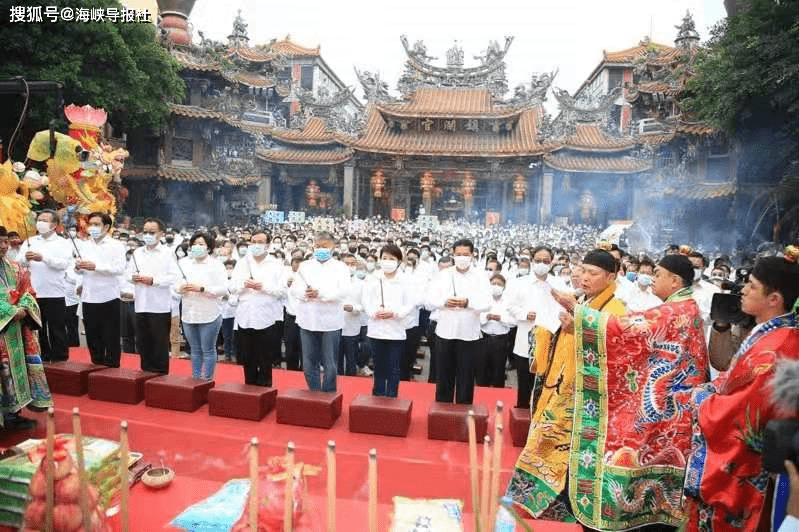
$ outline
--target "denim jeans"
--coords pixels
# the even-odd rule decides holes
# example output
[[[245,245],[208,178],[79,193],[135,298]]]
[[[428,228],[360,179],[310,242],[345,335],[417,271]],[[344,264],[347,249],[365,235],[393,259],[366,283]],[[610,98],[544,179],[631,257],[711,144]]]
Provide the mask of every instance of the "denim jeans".
[[[372,354],[374,361],[374,375],[373,396],[397,397],[400,378],[400,365],[405,343],[405,340],[394,340],[370,339],[372,350]]]
[[[183,323],[184,333],[191,348],[192,374],[192,378],[199,379],[212,380],[214,373],[217,356],[216,347],[216,341],[221,325],[223,319],[219,315],[214,321],[207,323],[195,324]]]
[[[222,320],[221,333],[223,340],[224,352],[226,360],[236,361],[237,359],[233,330],[235,318],[226,318]]]
[[[339,356],[338,361],[338,374],[351,376],[356,374],[356,356],[358,352],[359,340],[359,336],[342,336],[340,342]]]
[[[331,331],[311,331],[300,328],[300,336],[302,348],[303,369],[307,384],[310,390],[329,392],[336,392],[337,359],[341,334],[341,330]],[[320,364],[324,373],[324,379],[320,387]]]

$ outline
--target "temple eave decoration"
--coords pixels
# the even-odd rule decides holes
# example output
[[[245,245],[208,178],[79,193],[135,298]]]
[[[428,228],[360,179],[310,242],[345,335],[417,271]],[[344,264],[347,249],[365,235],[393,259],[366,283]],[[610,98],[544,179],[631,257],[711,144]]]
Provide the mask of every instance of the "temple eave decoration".
[[[543,156],[543,160],[545,165],[556,170],[567,172],[600,173],[625,174],[639,173],[651,169],[652,165],[651,161],[637,159],[630,157],[610,157],[583,155],[562,155],[551,154]]]
[[[257,156],[267,162],[274,163],[292,165],[336,165],[344,163],[350,160],[353,156],[353,151],[350,147],[332,150],[295,149],[285,150],[262,150],[257,152]]]

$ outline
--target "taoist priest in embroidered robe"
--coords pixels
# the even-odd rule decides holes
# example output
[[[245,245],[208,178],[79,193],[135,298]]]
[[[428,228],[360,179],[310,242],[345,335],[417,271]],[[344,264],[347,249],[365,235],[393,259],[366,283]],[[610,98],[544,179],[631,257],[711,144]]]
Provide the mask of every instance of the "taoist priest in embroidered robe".
[[[531,423],[527,443],[518,460],[507,492],[533,516],[558,520],[573,520],[567,500],[566,481],[568,472],[569,452],[572,436],[575,374],[575,343],[573,321],[569,313],[562,312],[560,327],[551,339],[543,326],[530,331],[534,337],[531,370],[536,374],[531,410]],[[584,272],[580,287],[584,292],[581,302],[591,308],[618,316],[627,313],[624,304],[614,297],[617,266],[615,258],[605,250],[597,249],[588,253],[583,260]]]
[[[754,317],[757,324],[732,358],[729,368],[711,383],[698,389],[694,395],[694,441],[685,484],[689,510],[685,530],[706,532],[733,531],[754,532],[762,522],[760,518],[772,515],[766,496],[770,476],[763,469],[763,434],[766,423],[775,418],[793,418],[797,416],[796,391],[796,377],[781,380],[783,385],[773,384],[776,369],[799,362],[799,326],[796,313],[799,290],[799,249],[790,245],[784,257],[766,257],[758,260],[743,291],[741,304],[743,312]]]
[[[0,409],[5,430],[28,429],[35,426],[35,421],[17,415],[26,406],[34,410],[42,410],[53,405],[52,399],[43,369],[38,339],[38,335],[34,330],[41,328],[41,316],[30,282],[30,272],[21,268],[18,264],[4,257],[9,246],[6,227],[0,226]]]
[[[682,255],[668,255],[659,262],[655,270],[653,292],[665,303],[645,312],[617,317],[579,304],[574,309],[575,348],[576,352],[574,418],[570,450],[567,486],[570,509],[577,520],[587,527],[600,530],[624,530],[648,524],[660,523],[677,526],[683,520],[682,489],[691,443],[691,414],[690,399],[693,388],[708,381],[709,366],[701,316],[691,292],[694,272],[690,261]]]

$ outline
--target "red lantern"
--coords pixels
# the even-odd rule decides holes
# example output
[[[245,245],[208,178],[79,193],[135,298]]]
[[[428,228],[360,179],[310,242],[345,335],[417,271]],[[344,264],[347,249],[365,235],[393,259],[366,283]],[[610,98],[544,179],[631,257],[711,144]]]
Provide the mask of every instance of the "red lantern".
[[[522,174],[518,173],[514,177],[513,187],[514,195],[514,200],[517,202],[521,202],[523,201],[527,191],[527,182],[525,178]]]
[[[474,191],[476,187],[476,183],[471,173],[467,172],[462,183],[461,189],[464,200],[468,201],[472,199]]]
[[[420,185],[422,192],[423,199],[426,201],[430,200],[432,196],[433,190],[435,186],[435,180],[433,177],[431,172],[424,172],[420,180]]]
[[[373,192],[374,198],[381,198],[384,196],[385,188],[385,178],[382,170],[376,170],[373,174],[371,178],[371,185]]]
[[[311,180],[306,189],[306,197],[307,203],[309,207],[316,207],[319,198],[320,190],[315,180]]]

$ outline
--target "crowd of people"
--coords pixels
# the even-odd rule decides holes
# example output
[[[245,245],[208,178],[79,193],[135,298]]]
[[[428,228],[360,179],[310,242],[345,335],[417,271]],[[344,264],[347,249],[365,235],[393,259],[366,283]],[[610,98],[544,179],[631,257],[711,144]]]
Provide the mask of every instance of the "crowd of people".
[[[429,376],[438,402],[472,404],[475,385],[505,387],[508,367],[516,371],[516,407],[531,410],[531,429],[508,490],[515,502],[535,516],[579,521],[598,529],[635,521],[630,517],[589,517],[587,495],[574,504],[575,447],[580,441],[576,411],[597,378],[609,379],[601,390],[609,444],[625,430],[638,431],[632,438],[667,429],[682,462],[693,529],[755,528],[766,500],[758,449],[730,427],[760,428],[778,412],[763,392],[781,359],[799,357],[799,332],[794,311],[799,289],[796,249],[773,257],[743,257],[735,265],[728,255],[706,256],[683,245],[633,254],[599,238],[599,228],[587,226],[476,225],[460,221],[428,227],[382,220],[323,220],[258,227],[219,227],[176,230],[153,218],[117,227],[106,213],[90,213],[84,232],[64,231],[57,212],[42,211],[37,214],[36,235],[26,239],[0,230],[4,286],[20,292],[29,271],[31,290],[0,310],[15,327],[5,330],[3,393],[20,396],[2,403],[7,428],[28,424],[18,413],[24,405],[40,408],[52,403],[39,363],[67,360],[70,346],[80,345],[79,316],[92,362],[118,368],[122,351],[139,353],[142,370],[166,374],[185,341],[195,379],[213,379],[218,354],[243,366],[244,383],[271,387],[273,367],[303,371],[310,390],[337,391],[337,375],[372,376],[374,396],[397,397],[403,380],[411,380],[421,342],[430,347]],[[655,389],[656,400],[676,406],[669,416],[658,405],[648,412],[628,402],[655,377],[648,367],[665,364],[666,386]],[[742,309],[754,322],[727,322],[712,314],[714,294],[742,293]],[[11,379],[20,360],[27,360],[30,385],[25,393]],[[665,463],[636,457],[636,467],[676,466],[673,453]],[[638,489],[634,479],[616,480],[624,499]],[[653,511],[650,521],[671,523],[675,513]],[[598,353],[604,365],[598,375],[588,373]],[[610,394],[618,370],[626,387]],[[26,342],[37,329],[40,350]],[[629,358],[632,345],[642,355]],[[647,426],[643,414],[657,418]],[[584,465],[595,459],[581,453]],[[635,427],[618,427],[631,419]],[[604,342],[591,347],[598,334]],[[642,447],[656,445],[643,438]]]

